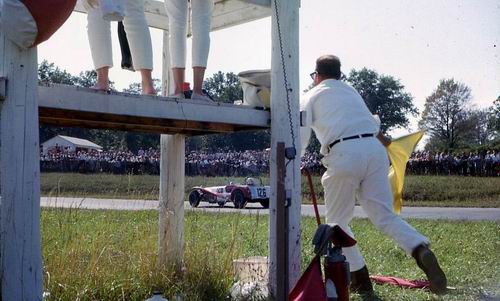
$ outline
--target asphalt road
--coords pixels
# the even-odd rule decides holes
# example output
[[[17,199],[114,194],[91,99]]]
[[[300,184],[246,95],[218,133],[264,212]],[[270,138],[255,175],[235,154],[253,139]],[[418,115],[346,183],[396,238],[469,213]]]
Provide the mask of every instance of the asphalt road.
[[[42,207],[94,209],[127,210],[156,210],[158,206],[158,201],[138,200],[107,199],[85,198],[66,198],[68,197],[56,198],[42,197],[41,202]],[[481,220],[500,221],[500,208],[465,208],[443,207],[404,207],[401,214],[402,218],[435,219],[462,220]],[[245,209],[235,209],[231,204],[227,204],[224,208],[220,208],[216,205],[206,204],[202,204],[197,208],[191,208],[186,201],[185,206],[186,210],[192,210],[204,212],[236,212],[246,214],[268,214],[269,210],[261,208],[260,204],[253,204],[249,203]],[[314,216],[313,205],[302,205],[302,216]],[[356,206],[354,216],[360,218],[365,218],[366,215],[360,206]],[[324,205],[319,205],[319,210],[322,215],[325,209]]]

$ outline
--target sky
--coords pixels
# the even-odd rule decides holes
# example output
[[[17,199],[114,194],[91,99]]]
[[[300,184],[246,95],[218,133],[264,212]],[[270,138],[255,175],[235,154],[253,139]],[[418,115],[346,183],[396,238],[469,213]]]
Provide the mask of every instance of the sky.
[[[472,89],[473,104],[481,109],[490,106],[500,94],[500,0],[358,0],[354,1],[332,0],[302,0],[300,12],[300,86],[303,91],[311,82],[309,75],[314,69],[314,64],[317,57],[324,54],[335,54],[340,57],[344,73],[365,67],[373,69],[379,73],[393,76],[401,81],[406,91],[413,95],[416,107],[422,112],[425,100],[436,88],[440,79],[453,78],[468,85]],[[237,73],[246,70],[271,68],[271,18],[266,18],[211,33],[211,48],[206,75],[210,75],[218,71]],[[74,12],[65,25],[48,41],[39,47],[39,61],[47,60],[74,74],[93,68],[86,32],[86,15]],[[116,87],[121,90],[134,82],[140,82],[139,74],[119,69],[120,55],[117,35],[113,35],[113,54],[116,67],[111,69],[110,76]],[[156,29],[151,29],[153,45],[154,67],[153,76],[161,79],[162,32]],[[412,118],[411,130],[416,128],[417,118]],[[190,43],[188,42],[188,68],[190,65]],[[192,74],[188,69],[187,76],[188,82]],[[409,131],[405,130],[393,131],[397,134]]]

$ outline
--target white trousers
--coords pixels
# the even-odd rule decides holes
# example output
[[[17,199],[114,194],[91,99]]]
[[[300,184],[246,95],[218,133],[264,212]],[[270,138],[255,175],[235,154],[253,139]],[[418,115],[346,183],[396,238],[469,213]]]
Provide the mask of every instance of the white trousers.
[[[213,0],[191,0],[192,16],[191,15],[192,25],[192,67],[206,67],[207,65],[210,43],[210,36],[211,20],[214,4]],[[186,62],[186,46],[188,19],[188,0],[165,0],[166,11],[169,19],[169,30],[171,65],[172,68],[185,68]]]
[[[392,207],[392,194],[388,178],[389,160],[384,146],[375,138],[363,138],[345,141],[336,144],[323,161],[327,169],[322,178],[322,183],[325,193],[326,223],[336,223],[348,233],[354,237],[349,224],[353,217],[356,198],[371,221],[377,228],[397,242],[400,247],[410,254],[414,248],[423,243],[429,244],[428,239],[419,233],[399,216],[394,213]],[[356,271],[362,268],[365,264],[363,257],[357,245],[353,247],[342,249],[350,266],[350,271]]]
[[[150,32],[146,20],[144,12],[144,4],[143,0],[125,0],[125,15],[123,22],[129,43],[133,64],[135,70],[148,69],[153,70],[152,48]],[[103,19],[101,11],[99,7],[95,8],[89,8],[87,18],[88,22],[87,29],[89,42],[93,61],[95,69],[113,66],[111,37],[110,22]]]

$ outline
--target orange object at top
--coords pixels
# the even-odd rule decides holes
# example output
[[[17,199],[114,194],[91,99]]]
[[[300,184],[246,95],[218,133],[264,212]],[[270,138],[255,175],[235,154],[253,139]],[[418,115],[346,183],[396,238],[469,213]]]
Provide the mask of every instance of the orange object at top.
[[[71,14],[76,4],[76,0],[4,0],[0,2],[2,14],[0,16],[0,27],[8,38],[14,43],[22,48],[26,48],[33,47],[49,39],[65,22]]]
[[[32,46],[35,46],[47,40],[64,24],[71,14],[76,4],[76,0],[22,0],[32,15],[36,22],[38,30],[37,36]]]

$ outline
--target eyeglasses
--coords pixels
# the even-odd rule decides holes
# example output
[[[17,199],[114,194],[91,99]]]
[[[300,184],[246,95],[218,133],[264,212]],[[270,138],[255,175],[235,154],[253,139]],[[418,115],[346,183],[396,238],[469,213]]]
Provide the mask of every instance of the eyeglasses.
[[[318,73],[319,72],[315,71],[311,73],[310,72],[310,76],[314,81],[316,77]]]

